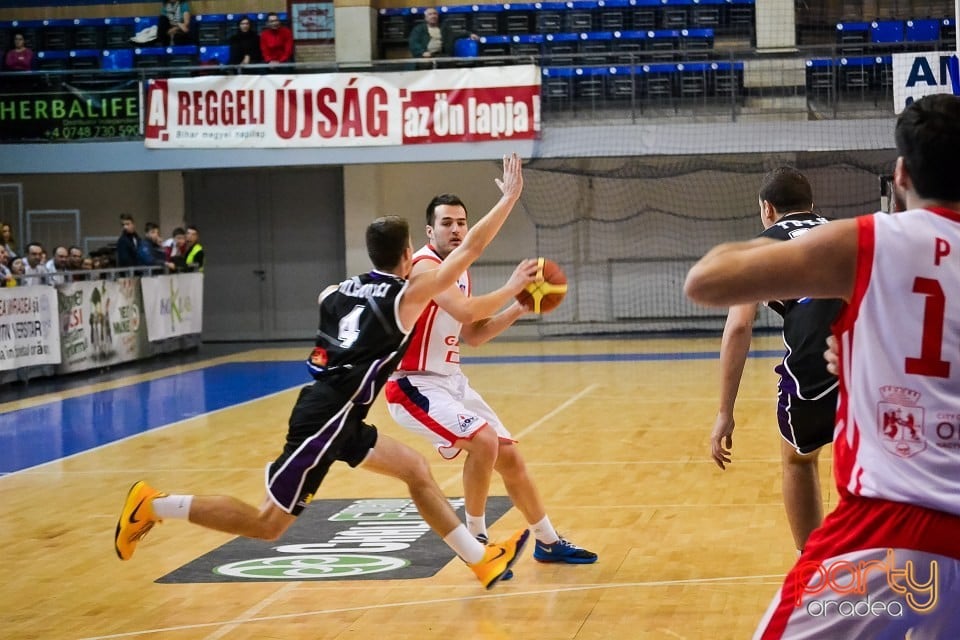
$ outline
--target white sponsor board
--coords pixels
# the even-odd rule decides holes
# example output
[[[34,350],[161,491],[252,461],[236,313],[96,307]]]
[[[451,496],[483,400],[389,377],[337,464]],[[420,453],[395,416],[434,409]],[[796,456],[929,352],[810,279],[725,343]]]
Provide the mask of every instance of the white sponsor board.
[[[60,363],[60,336],[57,315],[57,295],[54,287],[38,285],[0,288],[0,370],[8,370],[29,366]]]
[[[893,55],[893,89],[895,113],[899,114],[911,103],[927,95],[943,93],[960,95],[960,80],[956,53],[934,52],[906,53]]]
[[[146,332],[143,321],[143,307],[138,278],[125,278],[115,281],[96,280],[67,283],[58,287],[60,328],[62,359],[57,373],[74,372],[138,359],[147,355]]]
[[[540,130],[540,73],[535,65],[521,65],[467,69],[448,69],[381,74],[367,73],[334,73],[330,74],[207,76],[193,78],[149,80],[145,113],[145,143],[148,148],[259,148],[385,146],[446,142],[474,142],[536,138]]]
[[[191,334],[198,334],[202,332],[203,292],[203,273],[188,273],[161,276],[142,279],[141,283],[146,320],[148,338],[151,343],[173,337]]]

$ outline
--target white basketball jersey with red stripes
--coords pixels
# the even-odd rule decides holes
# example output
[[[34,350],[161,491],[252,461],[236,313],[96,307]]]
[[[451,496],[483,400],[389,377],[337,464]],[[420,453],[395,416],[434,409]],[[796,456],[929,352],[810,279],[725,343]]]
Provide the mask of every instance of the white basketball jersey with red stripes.
[[[435,302],[431,301],[419,318],[414,329],[410,345],[398,368],[398,373],[428,372],[445,375],[458,373],[460,369],[459,337],[462,324],[438,306]],[[442,260],[433,247],[427,244],[413,255],[413,265],[425,259],[439,264]],[[464,294],[469,296],[471,291],[469,273],[465,271],[458,280],[457,285]]]
[[[859,248],[853,298],[837,318],[833,328],[840,344],[840,395],[835,436],[834,471],[840,492],[918,505],[960,516],[960,297],[960,213],[944,209],[911,210],[891,215],[880,213],[858,219]]]

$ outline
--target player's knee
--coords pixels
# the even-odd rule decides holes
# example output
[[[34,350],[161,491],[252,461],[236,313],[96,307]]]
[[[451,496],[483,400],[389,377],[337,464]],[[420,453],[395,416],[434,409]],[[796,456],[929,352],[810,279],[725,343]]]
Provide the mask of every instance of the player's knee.
[[[520,454],[518,447],[512,442],[501,442],[499,445],[499,451],[496,469],[501,475],[508,476],[513,476],[522,474],[526,472],[525,462]]]
[[[269,519],[261,522],[259,539],[270,542],[278,540],[281,537],[288,527],[288,523],[269,520]]]

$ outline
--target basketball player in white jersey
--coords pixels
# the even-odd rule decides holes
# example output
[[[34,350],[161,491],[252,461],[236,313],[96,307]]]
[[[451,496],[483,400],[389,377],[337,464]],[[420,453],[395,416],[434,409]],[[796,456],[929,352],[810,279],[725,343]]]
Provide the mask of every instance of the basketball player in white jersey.
[[[840,297],[847,302],[834,323],[840,385],[834,444],[834,472],[840,503],[813,534],[758,627],[755,638],[891,638],[917,640],[960,638],[960,607],[955,606],[960,589],[960,152],[960,98],[942,94],[927,96],[907,107],[896,122],[895,138],[898,154],[893,183],[907,210],[890,215],[881,213],[826,224],[790,242],[776,243],[761,240],[717,246],[691,269],[684,289],[698,303],[725,306],[781,297]]]
[[[501,333],[529,310],[513,299],[537,275],[536,260],[523,260],[503,287],[484,295],[472,296],[469,275],[465,270],[457,283],[436,296],[418,320],[410,347],[384,391],[391,415],[400,425],[431,440],[442,457],[450,460],[463,450],[467,452],[463,473],[467,529],[481,540],[487,540],[485,509],[492,473],[499,472],[514,504],[525,517],[536,539],[534,558],[541,562],[594,563],[598,555],[573,544],[558,535],[546,513],[541,497],[527,470],[517,444],[495,413],[470,385],[460,366],[459,343],[463,341],[472,346],[483,344]],[[467,231],[467,213],[463,202],[456,195],[444,194],[433,198],[426,209],[428,243],[414,254],[413,275],[437,269],[462,240]]]

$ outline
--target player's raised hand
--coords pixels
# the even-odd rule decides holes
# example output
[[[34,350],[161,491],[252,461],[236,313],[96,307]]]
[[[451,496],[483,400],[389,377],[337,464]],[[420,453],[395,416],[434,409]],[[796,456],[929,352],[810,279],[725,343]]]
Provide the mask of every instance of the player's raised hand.
[[[518,199],[523,188],[522,161],[516,153],[503,156],[503,175],[502,179],[495,179],[496,184],[504,195],[514,200]]]

